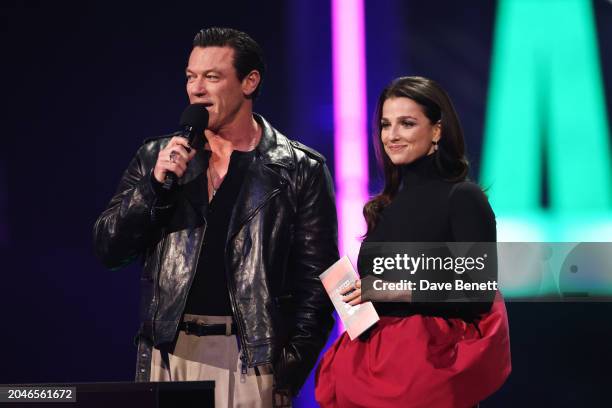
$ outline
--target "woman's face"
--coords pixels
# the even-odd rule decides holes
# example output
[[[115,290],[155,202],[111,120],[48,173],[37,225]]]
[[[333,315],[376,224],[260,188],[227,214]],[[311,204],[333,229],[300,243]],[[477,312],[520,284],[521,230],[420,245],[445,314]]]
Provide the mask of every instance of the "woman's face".
[[[381,131],[381,138],[385,151],[393,164],[398,165],[408,164],[424,156],[434,153],[433,141],[438,141],[440,137],[440,123],[432,124],[425,115],[421,106],[412,99],[405,97],[390,97],[383,103],[380,127]]]

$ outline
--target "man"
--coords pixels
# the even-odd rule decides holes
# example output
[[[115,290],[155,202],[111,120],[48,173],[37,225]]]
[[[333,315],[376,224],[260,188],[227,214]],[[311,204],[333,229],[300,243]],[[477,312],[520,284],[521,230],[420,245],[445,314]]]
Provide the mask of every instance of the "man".
[[[94,226],[94,238],[97,255],[109,268],[119,267],[140,256],[144,258],[142,281],[142,322],[138,337],[137,381],[189,380],[215,380],[215,406],[271,406],[273,397],[296,395],[312,368],[333,326],[332,307],[317,276],[337,260],[337,223],[331,178],[322,156],[297,142],[289,140],[251,110],[265,74],[261,49],[246,33],[226,28],[203,29],[196,35],[186,71],[188,96],[191,103],[205,103],[210,119],[198,149],[176,134],[145,141],[121,179],[117,192]],[[178,177],[178,185],[168,192],[161,186],[170,171]]]

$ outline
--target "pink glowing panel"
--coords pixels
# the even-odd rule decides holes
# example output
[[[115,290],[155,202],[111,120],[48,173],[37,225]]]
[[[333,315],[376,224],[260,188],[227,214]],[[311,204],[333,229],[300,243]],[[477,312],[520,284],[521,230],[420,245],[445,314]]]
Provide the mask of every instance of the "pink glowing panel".
[[[360,243],[359,238],[365,231],[365,225],[362,214],[362,208],[368,196],[367,190],[368,180],[366,98],[364,9],[362,0],[332,0],[332,48],[334,113],[335,172],[339,229],[339,247],[341,256],[346,255],[355,263]]]

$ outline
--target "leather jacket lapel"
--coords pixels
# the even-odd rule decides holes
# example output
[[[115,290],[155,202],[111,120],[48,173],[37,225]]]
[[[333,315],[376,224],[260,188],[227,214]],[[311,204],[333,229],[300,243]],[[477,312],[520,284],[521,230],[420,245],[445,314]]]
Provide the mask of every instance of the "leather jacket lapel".
[[[228,240],[232,239],[234,235],[238,233],[241,227],[253,217],[266,203],[269,200],[281,191],[287,184],[285,180],[277,173],[260,161],[262,160],[257,157],[250,166],[246,175],[232,214],[228,231]]]
[[[277,139],[275,131],[264,118],[254,113],[254,118],[262,128],[262,137],[256,149],[256,157],[249,167],[233,212],[228,231],[228,240],[232,239],[242,226],[247,222],[274,196],[287,186],[288,180],[285,180],[278,170],[282,168],[292,169],[295,165],[292,153],[284,138],[282,142]]]
[[[256,156],[248,169],[231,218],[228,233],[228,239],[232,238],[246,222],[250,220],[256,212],[264,206],[266,202],[282,190],[287,184],[289,180],[285,180],[279,170],[283,168],[292,169],[295,165],[293,156],[290,148],[285,140],[278,141],[274,130],[266,120],[254,113],[255,118],[262,128],[262,137],[256,149]],[[201,218],[194,223],[198,226],[205,217],[208,205],[206,170],[211,153],[200,148],[194,159],[190,162],[185,174],[179,181],[182,197],[187,201]]]

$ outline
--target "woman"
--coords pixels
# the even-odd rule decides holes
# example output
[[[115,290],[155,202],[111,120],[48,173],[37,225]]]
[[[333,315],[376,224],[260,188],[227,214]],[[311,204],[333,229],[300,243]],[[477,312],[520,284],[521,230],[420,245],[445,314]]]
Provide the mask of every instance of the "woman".
[[[325,354],[317,370],[315,395],[321,407],[472,407],[501,387],[510,371],[510,356],[507,317],[503,301],[498,294],[494,302],[484,303],[374,303],[381,319],[368,333],[352,342],[345,332]],[[464,154],[464,140],[458,117],[446,92],[432,80],[420,77],[403,77],[395,80],[384,89],[378,100],[374,122],[374,143],[377,155],[383,166],[385,185],[383,191],[368,202],[363,211],[367,223],[366,242],[496,242],[495,217],[484,194],[477,185],[466,180],[468,164]],[[357,281],[352,292],[346,291],[344,300],[353,305],[361,303],[361,281]],[[360,258],[360,274],[364,277],[373,273],[363,266]]]

